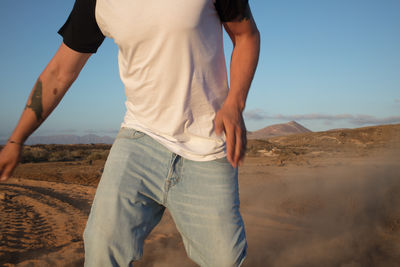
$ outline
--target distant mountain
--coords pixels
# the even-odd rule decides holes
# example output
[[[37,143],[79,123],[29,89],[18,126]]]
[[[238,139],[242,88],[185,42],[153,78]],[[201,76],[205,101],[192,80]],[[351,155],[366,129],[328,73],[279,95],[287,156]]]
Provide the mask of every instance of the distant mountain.
[[[298,123],[294,121],[290,121],[290,122],[283,124],[277,124],[269,126],[253,132],[249,132],[247,135],[248,139],[264,139],[272,137],[281,136],[285,136],[287,135],[300,133],[313,132]]]
[[[114,138],[107,136],[100,136],[93,134],[89,134],[81,136],[73,135],[62,135],[40,136],[33,136],[29,137],[25,143],[26,145],[43,144],[89,144],[96,143],[113,144]],[[0,140],[0,145],[5,144],[7,140]]]
[[[107,136],[100,136],[93,134],[89,134],[81,136],[75,135],[61,135],[39,136],[33,136],[29,137],[25,143],[26,145],[43,144],[89,144],[96,143],[113,144],[114,138]],[[247,134],[248,139],[262,139],[279,136],[282,136],[299,133],[311,132],[310,130],[304,127],[295,121],[293,121],[283,124],[278,124],[269,126],[264,128]],[[7,140],[0,140],[0,145],[5,144]]]

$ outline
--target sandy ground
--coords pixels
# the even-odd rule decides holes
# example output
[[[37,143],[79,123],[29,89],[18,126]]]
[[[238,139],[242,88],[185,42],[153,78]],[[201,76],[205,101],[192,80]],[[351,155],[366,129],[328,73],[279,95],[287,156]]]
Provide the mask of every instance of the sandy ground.
[[[248,256],[243,266],[341,266],[345,267],[372,266],[399,266],[400,258],[400,150],[395,144],[358,150],[354,149],[329,152],[314,149],[306,153],[283,158],[272,151],[265,151],[264,156],[248,156],[240,171],[241,210],[245,223],[248,242]],[[0,266],[83,266],[83,252],[82,234],[96,188],[81,175],[64,182],[35,179],[12,178],[6,183],[0,184]],[[186,255],[179,235],[168,212],[146,241],[143,258],[134,266],[196,266]],[[69,163],[42,163],[38,164],[22,164],[15,176],[22,176],[23,170],[60,168],[73,165]],[[94,164],[89,168],[100,168],[100,164]]]

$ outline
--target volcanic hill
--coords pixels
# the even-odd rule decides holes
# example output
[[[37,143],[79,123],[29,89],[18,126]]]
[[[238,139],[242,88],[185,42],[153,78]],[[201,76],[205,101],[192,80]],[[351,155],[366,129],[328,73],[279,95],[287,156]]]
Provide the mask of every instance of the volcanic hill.
[[[306,128],[298,123],[294,121],[290,121],[290,122],[282,124],[277,124],[269,126],[253,132],[249,132],[247,136],[248,139],[264,139],[272,137],[280,136],[284,136],[294,134],[312,132],[312,131]]]

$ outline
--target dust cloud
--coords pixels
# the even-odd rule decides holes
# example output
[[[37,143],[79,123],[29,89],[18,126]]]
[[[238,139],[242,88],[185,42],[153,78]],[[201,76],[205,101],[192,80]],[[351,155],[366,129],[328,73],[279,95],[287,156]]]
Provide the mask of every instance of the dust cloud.
[[[400,167],[396,160],[398,153],[385,158],[371,159],[337,166],[307,167],[271,168],[271,172],[259,171],[251,166],[244,166],[245,171],[241,178],[241,211],[245,222],[248,242],[248,254],[243,267],[260,266],[285,267],[296,266],[339,266],[343,267],[374,266],[399,266],[400,258]],[[176,266],[196,266],[186,255],[179,235],[173,225],[170,217],[161,225],[153,236],[153,241],[145,245],[144,259],[134,266],[155,266],[159,267]],[[168,231],[169,235],[161,234]]]
[[[322,171],[315,171],[309,170],[305,173],[292,173],[283,178],[280,183],[263,186],[263,194],[259,194],[256,202],[243,196],[244,202],[243,211],[248,234],[249,252],[245,266],[340,266],[344,267],[373,266],[398,266],[400,259],[400,168],[398,164],[381,166],[372,163],[350,167],[334,167],[326,168]],[[245,208],[251,206],[247,213]]]

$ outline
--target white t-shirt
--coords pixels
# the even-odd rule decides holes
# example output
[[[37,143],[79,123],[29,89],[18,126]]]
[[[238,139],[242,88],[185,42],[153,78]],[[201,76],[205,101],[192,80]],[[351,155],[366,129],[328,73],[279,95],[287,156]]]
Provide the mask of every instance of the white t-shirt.
[[[112,38],[118,46],[119,50],[118,60],[121,79],[125,87],[127,111],[121,126],[144,132],[173,152],[191,160],[206,161],[226,156],[224,136],[217,136],[214,130],[214,120],[216,113],[221,107],[228,93],[228,86],[223,47],[221,21],[225,20],[221,14],[222,0],[217,9],[213,0],[148,0],[144,1],[134,0],[78,0],[92,3],[95,21],[90,27],[96,28],[97,33]],[[68,38],[73,30],[68,30],[74,15],[74,10],[65,25],[58,31],[64,36],[64,43],[72,48],[76,48]],[[78,9],[81,4],[76,1],[74,9]],[[97,36],[97,43],[101,44],[102,38]],[[244,6],[242,0],[239,6]]]

